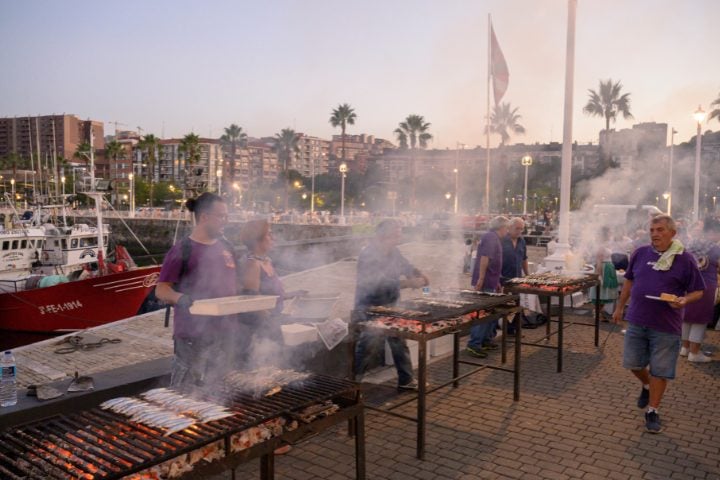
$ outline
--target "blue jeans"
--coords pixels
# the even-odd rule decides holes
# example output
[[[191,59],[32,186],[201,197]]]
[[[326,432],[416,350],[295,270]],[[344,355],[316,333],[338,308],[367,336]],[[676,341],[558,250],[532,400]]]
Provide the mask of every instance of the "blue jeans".
[[[360,333],[356,344],[355,353],[355,375],[363,375],[367,368],[370,358],[384,351],[384,336],[364,331]],[[387,339],[398,375],[398,385],[405,385],[409,383],[413,380],[413,370],[408,347],[405,339],[389,337]]]
[[[487,345],[493,342],[499,325],[498,320],[479,324],[472,327],[470,331],[470,337],[467,346],[476,349],[480,349],[483,345]],[[484,292],[494,293],[494,290],[489,289],[485,289]]]
[[[649,366],[651,376],[671,380],[675,378],[676,365],[680,349],[681,339],[679,335],[661,332],[650,328],[630,323],[628,327],[624,338],[623,367],[632,370],[641,370]]]

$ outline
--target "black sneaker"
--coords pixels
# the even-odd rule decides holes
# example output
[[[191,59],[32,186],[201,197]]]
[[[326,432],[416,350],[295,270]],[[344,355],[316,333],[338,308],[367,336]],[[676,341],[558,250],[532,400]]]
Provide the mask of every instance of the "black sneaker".
[[[637,400],[637,406],[639,409],[643,409],[647,407],[649,403],[649,389],[647,389],[643,387],[639,396]]]
[[[418,391],[419,389],[419,385],[417,380],[413,379],[408,383],[403,385],[399,385],[396,387],[400,390],[414,391]],[[426,390],[430,388],[431,387],[431,383],[426,381],[425,386]]]
[[[409,383],[401,385],[399,384],[397,387],[398,389],[403,390],[417,391],[418,389],[418,384],[417,380],[413,379]]]
[[[466,349],[466,353],[470,355],[471,356],[478,358],[485,358],[488,356],[487,352],[486,352],[481,348],[470,346],[469,345]]]
[[[661,433],[663,429],[661,423],[660,418],[658,413],[654,411],[652,412],[648,411],[645,415],[646,427],[646,431],[650,433],[655,434]]]

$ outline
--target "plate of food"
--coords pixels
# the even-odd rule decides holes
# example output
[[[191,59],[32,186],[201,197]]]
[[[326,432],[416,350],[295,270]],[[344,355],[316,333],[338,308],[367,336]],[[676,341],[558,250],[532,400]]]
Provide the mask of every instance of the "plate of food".
[[[646,298],[665,302],[672,303],[677,301],[679,297],[676,297],[678,296],[671,294],[663,293],[659,296],[645,295]]]

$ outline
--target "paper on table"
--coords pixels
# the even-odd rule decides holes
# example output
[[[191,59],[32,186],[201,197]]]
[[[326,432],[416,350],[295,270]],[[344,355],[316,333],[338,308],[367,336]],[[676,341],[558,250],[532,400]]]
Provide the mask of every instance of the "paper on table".
[[[328,350],[332,350],[336,346],[348,335],[348,324],[340,318],[335,318],[333,319],[329,319],[323,322],[315,323],[314,324],[317,329],[319,335]]]

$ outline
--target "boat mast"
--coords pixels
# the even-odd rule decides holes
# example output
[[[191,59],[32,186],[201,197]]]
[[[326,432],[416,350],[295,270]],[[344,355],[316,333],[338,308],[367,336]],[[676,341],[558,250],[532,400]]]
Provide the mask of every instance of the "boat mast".
[[[102,267],[101,256],[104,261],[106,255],[104,241],[104,233],[102,211],[103,194],[95,190],[95,176],[94,153],[94,137],[92,127],[92,123],[90,123],[90,162],[91,188],[87,195],[92,198],[95,203],[96,218],[98,235],[98,266]]]

